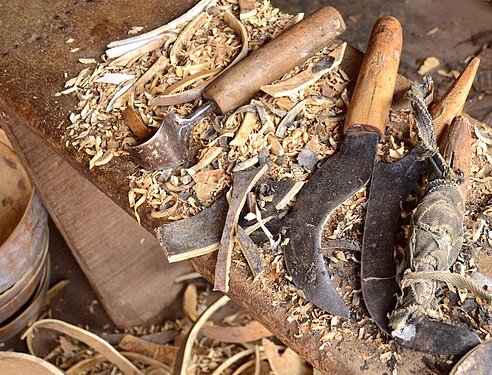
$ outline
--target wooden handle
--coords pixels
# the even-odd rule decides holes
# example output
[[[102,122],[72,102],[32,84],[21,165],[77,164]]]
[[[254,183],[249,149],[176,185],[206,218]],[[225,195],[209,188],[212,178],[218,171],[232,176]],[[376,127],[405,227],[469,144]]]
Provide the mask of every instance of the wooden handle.
[[[442,155],[447,162],[450,163],[451,168],[455,171],[461,170],[464,174],[465,182],[460,187],[460,191],[464,201],[466,201],[470,174],[471,162],[471,125],[468,119],[463,116],[457,116],[454,119],[446,130],[442,137],[442,139],[439,143],[439,147]]]
[[[441,140],[443,136],[449,129],[449,127],[454,118],[462,113],[465,104],[470,91],[480,63],[480,58],[474,57],[465,69],[449,88],[441,99],[436,104],[431,107],[430,112],[434,121],[436,135],[437,141]]]
[[[295,67],[302,64],[309,57],[324,47],[345,30],[345,24],[341,15],[336,9],[328,6],[322,8],[291,28],[287,30],[265,45],[251,53],[248,57],[231,68],[208,87],[203,94],[205,98],[214,101],[219,112],[225,113],[234,109],[247,102],[259,91],[261,86],[271,83]]]
[[[402,30],[399,21],[393,17],[387,16],[379,19],[373,28],[351,100],[347,114],[344,130],[346,133],[352,125],[361,125],[378,132],[379,136],[383,136],[394,91],[402,47]]]

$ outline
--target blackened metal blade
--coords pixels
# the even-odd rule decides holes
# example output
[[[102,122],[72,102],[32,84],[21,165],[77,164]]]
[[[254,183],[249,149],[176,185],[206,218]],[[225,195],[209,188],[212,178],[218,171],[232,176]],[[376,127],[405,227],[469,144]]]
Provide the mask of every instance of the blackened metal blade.
[[[321,237],[323,227],[331,213],[341,204],[366,185],[371,177],[376,155],[378,142],[378,135],[374,132],[363,130],[359,128],[348,132],[339,152],[326,161],[313,175],[300,191],[295,206],[286,220],[285,231],[289,241],[284,250],[285,261],[287,269],[294,283],[303,293],[305,298],[320,308],[332,314],[348,317],[349,311],[333,284],[324,262],[321,247]]]
[[[423,163],[417,159],[419,155],[418,150],[414,149],[399,161],[394,163],[383,163],[379,162],[375,164],[371,181],[369,198],[366,215],[362,248],[361,269],[361,285],[365,304],[371,316],[382,330],[389,333],[388,320],[388,315],[396,306],[396,295],[400,290],[395,278],[396,272],[393,252],[395,235],[398,219],[400,215],[400,205],[407,197],[421,172]]]
[[[422,316],[409,322],[402,337],[395,337],[395,341],[402,346],[417,351],[438,355],[463,355],[473,348],[481,342],[480,338],[474,333],[465,328],[455,326],[433,320],[426,316]]]

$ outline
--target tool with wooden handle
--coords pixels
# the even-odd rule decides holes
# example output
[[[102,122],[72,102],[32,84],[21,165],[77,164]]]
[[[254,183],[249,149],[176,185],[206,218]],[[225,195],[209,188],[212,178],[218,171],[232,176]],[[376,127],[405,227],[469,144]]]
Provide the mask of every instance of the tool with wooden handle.
[[[424,163],[422,159],[423,150],[416,146],[400,160],[393,163],[378,162],[374,167],[366,212],[361,257],[361,287],[365,305],[371,317],[382,330],[390,334],[388,314],[395,308],[400,288],[396,279],[396,266],[394,258],[394,244],[398,221],[401,214],[401,208],[415,183],[420,176]],[[443,155],[447,159],[452,159],[446,155],[450,149],[453,153],[454,164],[465,173],[465,183],[461,185],[462,195],[466,190],[466,179],[469,174],[470,151],[469,130],[455,126],[452,133],[447,131],[452,119],[461,113],[478,68],[479,60],[475,57],[450,88],[442,99],[433,104],[431,113],[438,114],[434,118],[413,114],[418,118],[427,118],[434,121],[436,137]],[[446,336],[442,334],[440,348],[450,354],[457,354],[454,350],[465,347],[469,338],[463,334],[447,345],[443,345]],[[434,336],[434,330],[428,331],[430,338]],[[420,331],[425,333],[425,329]]]
[[[324,163],[305,185],[298,195],[295,207],[287,219],[286,236],[290,240],[284,249],[285,263],[295,285],[303,292],[305,297],[315,305],[333,314],[347,317],[350,313],[332,283],[322,255],[321,246],[321,236],[323,227],[331,213],[340,205],[368,183],[371,176],[376,157],[379,139],[383,136],[394,91],[402,46],[402,32],[400,23],[394,17],[383,17],[377,21],[373,29],[350,104],[344,128],[345,139],[339,152]]]
[[[199,120],[214,112],[222,114],[234,109],[247,102],[259,91],[261,86],[271,83],[295,67],[300,65],[311,56],[326,46],[345,30],[345,24],[341,15],[336,9],[326,6],[309,16],[262,47],[254,51],[246,58],[231,68],[216,80],[204,91],[203,96],[207,101],[188,116],[182,118],[173,113],[169,114],[164,120],[157,132],[147,141],[139,145],[129,148],[130,155],[137,164],[149,169],[163,169],[183,164],[188,158],[187,150],[189,136],[192,128]]]

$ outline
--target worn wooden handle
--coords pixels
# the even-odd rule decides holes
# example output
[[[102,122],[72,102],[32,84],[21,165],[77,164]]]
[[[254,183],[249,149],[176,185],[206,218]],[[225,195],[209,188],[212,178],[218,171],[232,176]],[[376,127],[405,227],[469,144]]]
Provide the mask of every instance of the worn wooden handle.
[[[466,201],[467,196],[471,165],[471,125],[468,119],[463,116],[456,116],[444,133],[440,142],[439,143],[439,148],[443,157],[450,165],[455,172],[459,170],[463,173],[465,181],[460,187],[460,191],[464,201]]]
[[[214,101],[219,112],[225,113],[238,107],[247,102],[259,91],[261,86],[268,84],[278,79],[284,74],[302,63],[309,57],[324,47],[345,30],[345,24],[341,15],[336,9],[327,6],[322,8],[291,28],[287,30],[265,45],[251,53],[248,57],[231,68],[208,87],[203,94],[205,98]]]
[[[351,100],[345,123],[345,133],[352,125],[361,125],[379,133],[380,137],[383,136],[394,91],[402,47],[402,29],[398,20],[391,16],[387,16],[379,19],[373,28]]]

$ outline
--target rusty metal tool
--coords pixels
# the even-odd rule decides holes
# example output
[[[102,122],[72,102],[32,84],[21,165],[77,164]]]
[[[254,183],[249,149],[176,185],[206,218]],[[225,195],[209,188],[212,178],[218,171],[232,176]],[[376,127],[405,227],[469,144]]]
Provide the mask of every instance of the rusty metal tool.
[[[323,227],[329,216],[338,206],[367,184],[371,176],[376,157],[378,143],[384,132],[394,91],[402,46],[402,32],[400,23],[394,17],[383,17],[378,20],[374,26],[351,100],[344,127],[345,139],[339,152],[324,163],[301,189],[294,207],[285,224],[286,237],[290,239],[284,249],[286,267],[294,283],[304,294],[305,298],[317,306],[332,314],[348,317],[349,311],[333,285],[324,262],[321,249],[321,235]]]
[[[390,335],[391,331],[388,325],[388,315],[396,306],[396,296],[400,291],[396,278],[396,269],[394,259],[394,239],[401,206],[420,174],[423,163],[419,160],[422,151],[416,147],[397,163],[377,163],[374,169],[366,215],[362,249],[361,272],[361,285],[365,303],[369,313],[381,329]],[[437,139],[441,139],[440,146],[446,156],[449,151],[459,150],[463,151],[454,154],[455,164],[464,171],[469,173],[469,131],[463,125],[454,127],[452,132],[447,132],[452,119],[461,113],[479,65],[479,59],[474,58],[442,98],[432,108],[433,117]],[[402,345],[415,349],[448,355],[462,353],[477,343],[478,337],[469,331],[447,325],[423,317],[414,322],[418,335],[411,341],[406,343],[401,341]],[[466,197],[467,182],[461,186],[462,195]],[[452,341],[448,337],[455,337]]]
[[[131,158],[138,164],[146,168],[155,170],[167,168],[183,164],[188,158],[188,144],[189,136],[194,125],[201,119],[214,112],[222,114],[230,111],[249,101],[259,90],[261,86],[271,83],[295,67],[302,64],[308,58],[320,50],[345,30],[345,24],[342,17],[338,11],[332,7],[326,6],[317,11],[252,53],[246,58],[234,66],[214,81],[204,92],[205,103],[183,119],[172,112],[166,117],[157,131],[150,139],[143,143],[129,148]]]

